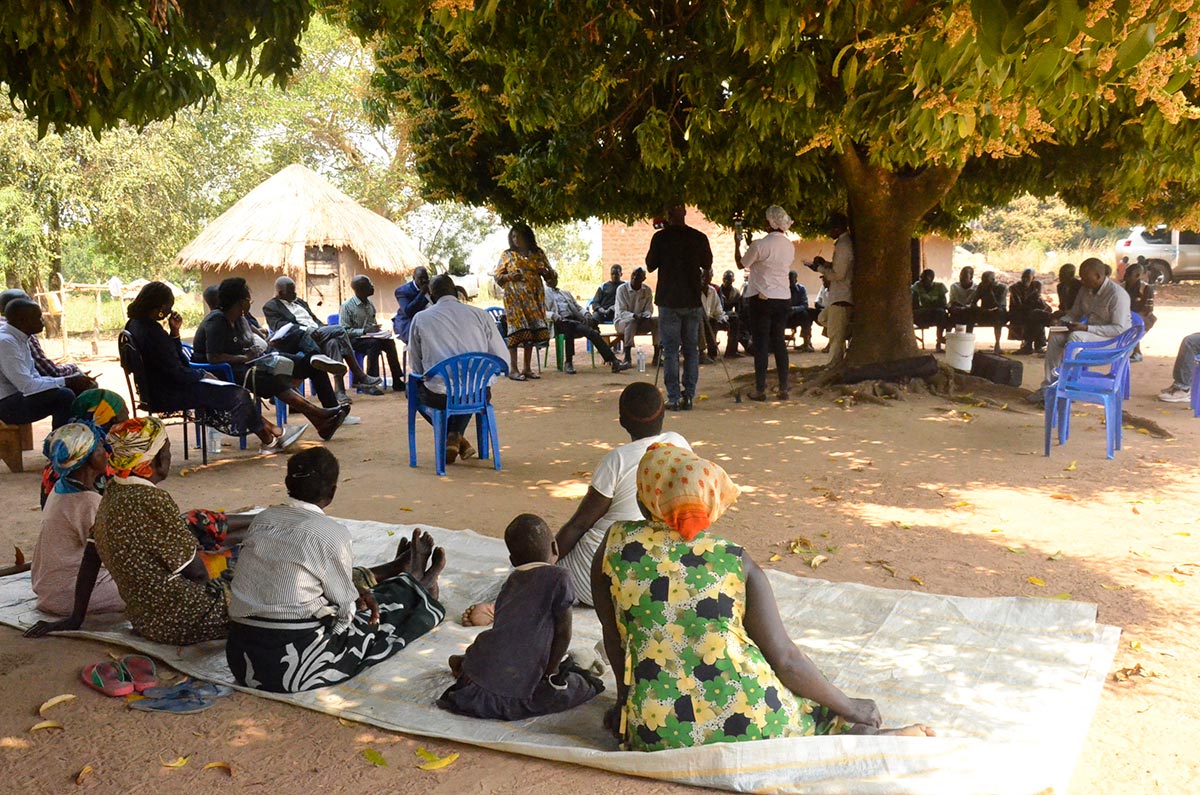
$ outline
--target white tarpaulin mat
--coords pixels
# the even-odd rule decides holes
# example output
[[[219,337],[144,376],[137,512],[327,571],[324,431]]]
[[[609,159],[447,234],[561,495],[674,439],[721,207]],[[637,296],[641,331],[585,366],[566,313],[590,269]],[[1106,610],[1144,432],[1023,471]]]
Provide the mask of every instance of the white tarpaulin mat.
[[[888,726],[922,722],[936,728],[938,738],[844,736],[760,741],[651,753],[622,753],[601,727],[602,714],[614,701],[611,673],[605,676],[608,690],[591,703],[563,714],[511,723],[467,719],[439,710],[433,702],[452,681],[445,660],[466,648],[479,629],[462,627],[457,619],[469,603],[494,596],[509,567],[503,542],[467,531],[430,530],[439,545],[446,547],[449,563],[440,587],[448,618],[444,624],[397,655],[349,682],[298,695],[255,694],[384,728],[640,776],[739,791],[781,793],[877,793],[1030,795],[1047,791],[1065,793],[1115,652],[1120,630],[1097,624],[1094,605],[1028,598],[973,599],[876,588],[769,573],[789,634],[833,682],[852,696],[875,698]],[[127,623],[89,616],[86,631],[69,634],[125,645],[152,655],[195,677],[232,684],[220,641],[183,648],[166,647],[131,635]],[[398,538],[412,527],[346,520],[355,538],[356,561],[369,565],[390,559]],[[0,579],[0,623],[23,629],[39,619],[27,574]],[[573,648],[592,648],[601,636],[591,610],[575,610]]]

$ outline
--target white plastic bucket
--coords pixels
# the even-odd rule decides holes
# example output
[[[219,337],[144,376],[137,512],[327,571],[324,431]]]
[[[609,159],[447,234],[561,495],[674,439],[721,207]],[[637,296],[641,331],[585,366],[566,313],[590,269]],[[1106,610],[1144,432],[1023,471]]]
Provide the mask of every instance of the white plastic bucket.
[[[945,360],[952,368],[965,372],[970,372],[972,365],[975,346],[975,333],[954,331],[946,333],[946,347]]]

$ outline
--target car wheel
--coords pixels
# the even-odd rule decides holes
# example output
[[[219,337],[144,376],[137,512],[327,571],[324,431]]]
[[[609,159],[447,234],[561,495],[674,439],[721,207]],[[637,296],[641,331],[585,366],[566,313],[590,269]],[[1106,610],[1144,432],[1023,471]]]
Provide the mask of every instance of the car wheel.
[[[1167,263],[1157,260],[1148,263],[1147,270],[1147,279],[1150,284],[1159,285],[1170,283],[1172,280],[1172,275],[1170,267]]]

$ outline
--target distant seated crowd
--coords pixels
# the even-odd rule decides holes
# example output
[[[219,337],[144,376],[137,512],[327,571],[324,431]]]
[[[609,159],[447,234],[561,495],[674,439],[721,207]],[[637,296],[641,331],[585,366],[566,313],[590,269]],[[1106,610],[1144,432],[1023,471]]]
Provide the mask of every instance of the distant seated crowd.
[[[949,286],[936,281],[934,270],[926,269],[911,287],[914,324],[918,329],[935,328],[937,333],[937,351],[944,349],[946,332],[960,326],[970,333],[978,326],[994,328],[994,351],[1001,353],[1001,332],[1007,328],[1008,340],[1022,342],[1016,354],[1045,354],[1047,347],[1047,328],[1056,325],[1076,307],[1082,283],[1073,264],[1067,263],[1059,268],[1056,289],[1057,307],[1052,307],[1043,294],[1043,287],[1032,268],[1024,269],[1018,281],[1009,286],[998,280],[994,272],[984,272],[976,283],[974,267],[966,266],[960,270],[958,280]],[[1145,268],[1138,262],[1125,267],[1120,286],[1127,295],[1131,310],[1141,317],[1148,332],[1155,325],[1154,306],[1154,286],[1144,282]],[[1103,270],[1101,276],[1107,278],[1108,268],[1098,260],[1092,260]],[[1135,362],[1141,358],[1140,350],[1134,356]]]

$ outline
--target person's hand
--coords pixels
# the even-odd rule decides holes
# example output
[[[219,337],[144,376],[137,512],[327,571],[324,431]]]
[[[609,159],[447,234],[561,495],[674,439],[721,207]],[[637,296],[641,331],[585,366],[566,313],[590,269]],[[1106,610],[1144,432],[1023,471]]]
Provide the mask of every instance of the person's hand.
[[[377,323],[367,324],[366,329],[365,329],[367,333],[374,333],[379,332],[381,329],[381,325]]]
[[[863,699],[849,698],[845,708],[837,711],[840,716],[849,722],[856,724],[862,724],[877,728],[882,727],[882,719],[876,703],[870,699]]]
[[[41,637],[54,632],[76,630],[81,626],[83,620],[70,617],[57,621],[38,621],[31,627],[25,631],[24,636],[28,638],[34,638]]]
[[[88,390],[94,389],[98,386],[95,380],[84,374],[79,373],[66,377],[64,381],[65,386],[78,394]]]
[[[359,610],[370,610],[369,625],[374,626],[378,625],[380,613],[378,604],[371,591],[366,589],[360,589],[358,599],[356,605]]]
[[[173,311],[168,318],[168,325],[171,337],[178,337],[182,328],[183,318],[179,313]]]

